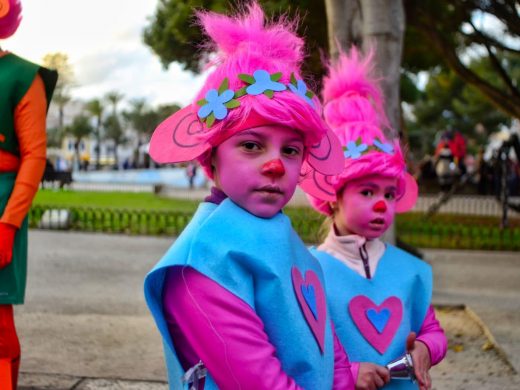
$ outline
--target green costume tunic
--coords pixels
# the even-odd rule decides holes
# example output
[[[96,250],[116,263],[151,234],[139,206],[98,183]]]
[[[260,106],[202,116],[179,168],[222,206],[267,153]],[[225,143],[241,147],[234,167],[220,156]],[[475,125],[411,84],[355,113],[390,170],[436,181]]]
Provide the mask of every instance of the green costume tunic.
[[[57,79],[57,72],[46,69],[9,53],[0,58],[0,117],[0,148],[19,157],[19,147],[14,126],[14,113],[17,106],[32,84],[38,73],[44,82],[47,98],[47,108],[48,108]],[[28,224],[27,216],[16,233],[13,250],[13,257],[10,264],[0,270],[0,304],[22,304],[24,300],[27,270],[27,230]],[[7,173],[0,173],[0,216],[4,212],[14,187],[17,173],[12,171]]]

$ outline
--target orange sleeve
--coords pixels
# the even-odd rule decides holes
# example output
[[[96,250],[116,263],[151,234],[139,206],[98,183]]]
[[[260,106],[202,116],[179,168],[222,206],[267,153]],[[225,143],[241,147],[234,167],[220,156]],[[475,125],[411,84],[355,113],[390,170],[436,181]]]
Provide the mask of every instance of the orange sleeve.
[[[30,87],[15,109],[14,122],[20,150],[20,166],[13,190],[0,221],[6,223],[20,227],[30,208],[33,199],[38,189],[46,165],[46,116],[47,102],[43,80],[37,75]]]

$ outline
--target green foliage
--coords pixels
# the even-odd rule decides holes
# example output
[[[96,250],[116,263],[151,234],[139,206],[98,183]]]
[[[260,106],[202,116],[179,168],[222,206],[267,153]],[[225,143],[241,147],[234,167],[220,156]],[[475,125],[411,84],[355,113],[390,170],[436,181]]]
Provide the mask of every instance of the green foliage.
[[[66,127],[65,132],[73,136],[78,142],[89,135],[93,132],[93,128],[90,123],[90,121],[88,117],[84,115],[79,115],[74,118],[72,124]]]
[[[486,99],[509,116],[520,117],[520,98],[518,65],[520,51],[514,48],[514,42],[520,37],[518,7],[513,1],[495,1],[467,0],[455,2],[440,2],[436,0],[405,0],[407,19],[403,65],[410,73],[425,70],[439,72],[439,67],[455,72],[460,79],[473,86],[475,91],[480,91],[478,101]],[[492,20],[492,28],[486,27],[482,20]]]
[[[199,202],[190,200],[175,199],[160,197],[150,193],[112,192],[88,192],[78,191],[42,189],[36,195],[33,204],[38,205],[48,205],[56,207],[79,207],[102,208],[112,208],[114,207],[132,209],[151,210],[168,210],[192,212],[196,209]]]
[[[408,121],[409,136],[413,149],[421,149],[422,153],[431,153],[434,147],[432,143],[427,144],[423,141],[432,141],[435,133],[451,127],[461,132],[469,138],[474,138],[477,143],[483,143],[487,137],[475,133],[475,128],[477,124],[485,129],[487,134],[497,131],[503,125],[509,126],[512,119],[494,107],[484,95],[476,88],[463,82],[453,71],[443,68],[436,68],[430,75],[428,82],[423,93],[413,106],[413,119]],[[500,82],[497,76],[487,64],[486,58],[472,61],[471,68],[478,70],[481,74],[485,74],[487,79],[499,86]]]
[[[158,235],[178,235],[190,220],[198,205],[199,201],[164,198],[151,194],[59,191],[43,190],[38,192],[30,213],[30,226],[36,228],[45,210],[60,209],[70,209],[72,216],[72,230],[114,233]],[[520,251],[520,219],[511,219],[509,229],[499,229],[500,218],[466,215],[438,214],[430,219],[425,219],[424,213],[406,213],[397,215],[395,223],[398,237],[409,245],[426,248],[465,249],[509,250]],[[326,218],[309,207],[286,207],[283,212],[292,220],[292,225],[304,242],[315,244],[321,242],[328,228],[325,223]]]
[[[174,61],[178,62],[187,70],[198,73],[201,69],[200,65],[206,58],[209,50],[203,45],[204,41],[200,28],[196,24],[195,11],[203,9],[224,13],[232,12],[243,2],[224,0],[160,0],[155,13],[143,33],[144,41],[159,57],[165,69]],[[320,51],[327,47],[327,30],[324,1],[311,0],[259,0],[268,17],[277,17],[285,13],[292,19],[299,14],[300,21],[298,32],[306,37],[308,43],[307,48],[310,57],[306,63],[307,71],[319,76],[323,75],[323,70],[320,57]]]

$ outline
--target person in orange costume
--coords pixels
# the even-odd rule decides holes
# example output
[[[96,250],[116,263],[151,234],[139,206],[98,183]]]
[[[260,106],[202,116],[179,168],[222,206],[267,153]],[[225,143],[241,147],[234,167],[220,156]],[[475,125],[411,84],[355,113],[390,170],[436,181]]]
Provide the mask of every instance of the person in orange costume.
[[[0,389],[5,390],[16,389],[20,357],[20,346],[14,323],[13,304],[22,304],[24,299],[26,275],[27,251],[27,214],[44,171],[46,160],[46,138],[45,129],[46,113],[57,79],[57,73],[38,66],[0,48],[0,137]],[[20,0],[0,0],[0,39],[4,39],[14,34],[21,20],[21,7]]]

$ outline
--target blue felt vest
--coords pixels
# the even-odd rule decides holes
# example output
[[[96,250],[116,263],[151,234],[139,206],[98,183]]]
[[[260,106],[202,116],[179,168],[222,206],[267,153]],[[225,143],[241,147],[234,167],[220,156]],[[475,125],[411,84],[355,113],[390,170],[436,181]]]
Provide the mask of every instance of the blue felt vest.
[[[164,256],[145,278],[145,294],[147,302],[163,338],[170,389],[182,389],[181,378],[184,373],[175,352],[162,309],[162,294],[164,279],[168,267],[188,265],[215,281],[251,306],[263,321],[265,331],[274,347],[285,373],[296,381],[298,385],[306,389],[328,389],[332,388],[334,363],[333,339],[323,286],[323,275],[319,264],[293,230],[289,219],[282,212],[269,219],[256,217],[238,206],[227,198],[219,206],[209,203],[202,203],[187,227]],[[217,389],[210,375],[206,380],[206,389]],[[317,323],[323,326],[321,345],[316,334]],[[320,290],[323,303],[320,310]]]
[[[334,257],[315,248],[311,248],[311,252],[320,261],[324,273],[330,310],[337,334],[346,350],[352,362],[370,362],[384,366],[405,353],[406,338],[411,331],[419,332],[430,304],[432,291],[432,273],[429,265],[417,258],[387,243],[385,252],[380,260],[373,279],[367,279],[351,269]],[[417,385],[408,380],[397,380],[393,379],[384,389],[418,389]]]

